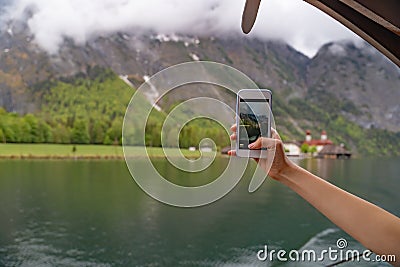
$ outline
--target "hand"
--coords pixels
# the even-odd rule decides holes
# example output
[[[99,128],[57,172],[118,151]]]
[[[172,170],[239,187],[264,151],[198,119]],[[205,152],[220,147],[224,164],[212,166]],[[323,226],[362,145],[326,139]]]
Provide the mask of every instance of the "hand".
[[[272,178],[278,180],[281,173],[285,170],[294,165],[287,157],[284,151],[283,144],[279,135],[276,130],[272,128],[272,138],[260,137],[253,143],[249,145],[249,149],[254,149],[267,148],[267,151],[271,151],[276,153],[268,153],[268,155],[267,158],[255,158],[254,160],[258,163],[259,167],[265,171]],[[236,140],[236,123],[231,127],[232,135],[230,136],[231,140]],[[232,156],[236,155],[236,150],[230,150],[227,154]],[[268,157],[270,155],[272,157]],[[273,157],[273,159],[270,158]]]

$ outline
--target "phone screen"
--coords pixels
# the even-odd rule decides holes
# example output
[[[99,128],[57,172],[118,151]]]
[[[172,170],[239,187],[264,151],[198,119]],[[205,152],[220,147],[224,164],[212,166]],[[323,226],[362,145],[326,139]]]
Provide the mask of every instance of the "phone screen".
[[[246,99],[240,98],[239,103],[239,135],[238,139],[239,145],[239,149],[248,149],[248,145],[254,142],[260,137],[269,137],[269,99]]]

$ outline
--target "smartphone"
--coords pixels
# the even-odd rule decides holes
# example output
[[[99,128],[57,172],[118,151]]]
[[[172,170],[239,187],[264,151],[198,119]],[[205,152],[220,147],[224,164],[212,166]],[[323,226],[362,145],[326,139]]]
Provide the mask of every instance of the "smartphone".
[[[267,89],[242,89],[237,93],[236,115],[237,134],[236,145],[236,155],[240,157],[261,158],[265,158],[267,154],[265,149],[249,149],[248,145],[254,142],[261,137],[271,137],[271,121],[272,111],[271,107],[272,101],[272,92]]]

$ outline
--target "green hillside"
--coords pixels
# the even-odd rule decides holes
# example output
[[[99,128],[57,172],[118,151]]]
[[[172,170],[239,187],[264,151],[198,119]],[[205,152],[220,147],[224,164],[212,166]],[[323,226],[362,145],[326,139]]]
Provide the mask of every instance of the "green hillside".
[[[67,80],[61,81],[54,81],[43,84],[40,89],[42,93],[41,100],[41,112],[21,116],[15,113],[6,113],[3,109],[0,113],[0,138],[3,142],[18,143],[51,143],[104,144],[121,143],[121,135],[122,119],[127,105],[132,95],[132,89],[123,82],[112,72],[98,68],[88,71],[88,75],[77,75]]]
[[[332,112],[328,106],[323,103],[315,103],[297,98],[292,99],[287,103],[278,96],[275,96],[274,101],[273,108],[277,127],[281,134],[283,140],[304,140],[305,130],[311,130],[312,133],[319,134],[322,130],[326,130],[329,134],[329,138],[336,144],[343,144],[348,148],[355,147],[358,151],[352,151],[365,156],[369,155],[380,156],[385,156],[400,155],[400,132],[390,132],[390,131],[376,128],[366,129],[347,119],[338,112]],[[333,96],[331,103],[340,101]],[[347,107],[336,107],[336,109],[342,110]],[[343,101],[340,105],[344,105]],[[289,120],[286,118],[294,118]]]
[[[9,113],[0,107],[0,143],[45,143],[76,144],[122,144],[121,132],[124,115],[128,104],[135,91],[121,80],[116,74],[109,70],[96,67],[88,69],[86,75],[80,74],[64,80],[43,83],[39,91],[43,92],[40,103],[42,103],[40,112],[33,114],[20,115],[16,113]],[[186,148],[190,146],[198,146],[200,140],[206,137],[212,137],[219,146],[225,146],[229,144],[229,139],[220,124],[204,119],[197,119],[187,124],[180,133],[180,146]],[[161,146],[161,128],[166,114],[153,109],[147,121],[145,139],[147,145],[157,147]],[[134,132],[128,142],[133,145],[140,144],[139,140],[135,140]],[[151,105],[143,98],[139,105]],[[177,131],[178,125],[175,129],[171,129],[172,134]]]

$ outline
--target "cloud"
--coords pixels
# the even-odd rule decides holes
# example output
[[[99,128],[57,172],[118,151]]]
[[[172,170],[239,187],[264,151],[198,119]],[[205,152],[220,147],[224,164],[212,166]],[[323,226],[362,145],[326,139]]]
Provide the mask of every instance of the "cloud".
[[[89,39],[98,35],[118,31],[129,31],[150,30],[160,33],[178,33],[196,35],[222,35],[228,33],[240,33],[241,16],[245,1],[223,0],[89,0],[13,0],[6,13],[9,19],[23,18],[29,9],[32,15],[27,20],[28,25],[39,45],[51,53],[56,53],[65,36],[71,38],[78,44],[83,44]],[[259,15],[251,36],[267,39],[281,39],[307,55],[312,56],[322,44],[330,41],[346,39],[359,40],[358,37],[328,16],[301,0],[264,0],[260,6]]]

